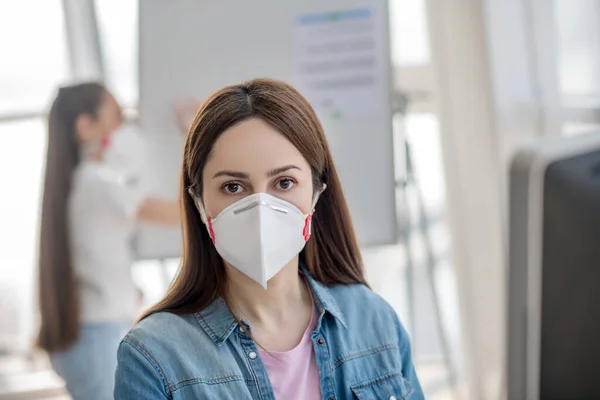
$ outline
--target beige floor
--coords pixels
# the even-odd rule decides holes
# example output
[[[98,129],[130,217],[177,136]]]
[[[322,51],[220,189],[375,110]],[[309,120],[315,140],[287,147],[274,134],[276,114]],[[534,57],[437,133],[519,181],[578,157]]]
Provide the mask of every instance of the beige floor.
[[[8,356],[0,357],[0,400],[20,400],[49,399],[64,400],[68,399],[64,391],[62,382],[50,369],[46,358],[41,355],[33,356],[23,355]]]

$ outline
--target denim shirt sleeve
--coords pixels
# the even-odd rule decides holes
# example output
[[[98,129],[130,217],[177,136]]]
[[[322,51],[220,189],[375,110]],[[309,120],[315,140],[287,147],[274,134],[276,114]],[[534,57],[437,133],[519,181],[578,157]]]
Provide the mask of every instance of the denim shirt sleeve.
[[[424,399],[424,395],[419,381],[416,372],[412,358],[411,344],[410,341],[409,336],[399,319],[395,311],[391,309],[394,322],[396,327],[399,344],[398,342],[402,361],[402,376],[409,382],[413,389],[413,396],[409,399]]]
[[[121,342],[117,355],[118,363],[115,379],[114,400],[168,399],[172,397],[165,390],[166,385],[162,372],[156,363],[152,361],[152,357],[140,347],[135,344],[125,340]]]

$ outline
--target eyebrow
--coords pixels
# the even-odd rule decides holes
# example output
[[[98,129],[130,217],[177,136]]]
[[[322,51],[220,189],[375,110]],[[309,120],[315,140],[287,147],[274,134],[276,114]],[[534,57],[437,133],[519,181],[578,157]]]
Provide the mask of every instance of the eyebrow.
[[[294,165],[289,165],[285,166],[273,169],[269,171],[268,171],[267,175],[268,177],[272,177],[279,174],[287,171],[293,169],[301,170],[300,168]]]
[[[225,176],[231,177],[239,179],[249,179],[249,174],[244,172],[223,170],[216,173],[213,177],[213,179],[218,177]],[[269,177],[272,177],[279,174],[287,171],[293,169],[301,170],[302,169],[294,165],[286,165],[288,166],[279,167],[268,171],[266,175]]]
[[[234,171],[218,171],[213,177],[213,179],[218,178],[216,177],[226,176],[235,178],[240,179],[249,179],[249,175],[247,173]]]

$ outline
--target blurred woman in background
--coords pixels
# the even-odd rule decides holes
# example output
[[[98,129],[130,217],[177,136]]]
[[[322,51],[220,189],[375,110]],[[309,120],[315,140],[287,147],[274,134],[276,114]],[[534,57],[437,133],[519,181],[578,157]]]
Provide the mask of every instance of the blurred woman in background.
[[[131,325],[140,305],[139,291],[133,283],[130,268],[132,263],[131,240],[137,220],[166,225],[179,225],[179,203],[148,197],[135,181],[126,181],[106,163],[106,155],[111,143],[111,137],[123,123],[122,111],[114,97],[99,83],[85,83],[61,88],[52,105],[49,115],[49,134],[42,211],[39,262],[39,293],[41,316],[41,324],[38,341],[39,346],[49,353],[53,368],[66,382],[67,389],[74,399],[112,399],[117,347],[124,334]]]

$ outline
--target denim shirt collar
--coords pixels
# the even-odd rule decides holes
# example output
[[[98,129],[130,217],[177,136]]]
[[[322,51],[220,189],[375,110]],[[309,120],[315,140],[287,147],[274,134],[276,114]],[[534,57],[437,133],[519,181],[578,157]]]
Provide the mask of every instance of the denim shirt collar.
[[[222,297],[218,297],[207,307],[203,310],[194,314],[201,326],[210,338],[219,346],[227,340],[238,324]],[[342,325],[347,329],[346,320],[329,288],[318,282],[311,276],[304,266],[300,266],[300,270],[306,278],[319,314],[319,326],[324,314],[328,313],[339,320]]]

